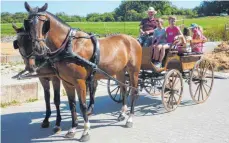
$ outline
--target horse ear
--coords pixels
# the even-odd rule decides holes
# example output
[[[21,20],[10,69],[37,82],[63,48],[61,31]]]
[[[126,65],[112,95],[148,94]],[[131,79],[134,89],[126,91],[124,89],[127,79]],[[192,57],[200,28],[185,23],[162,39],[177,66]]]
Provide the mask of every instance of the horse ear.
[[[25,8],[28,12],[31,12],[32,9],[26,1],[24,4]]]
[[[16,25],[17,24],[13,23],[12,24],[13,29],[17,32],[19,29]]]
[[[42,12],[47,10],[48,6],[48,4],[46,2],[45,5],[37,10],[39,11],[37,12]]]

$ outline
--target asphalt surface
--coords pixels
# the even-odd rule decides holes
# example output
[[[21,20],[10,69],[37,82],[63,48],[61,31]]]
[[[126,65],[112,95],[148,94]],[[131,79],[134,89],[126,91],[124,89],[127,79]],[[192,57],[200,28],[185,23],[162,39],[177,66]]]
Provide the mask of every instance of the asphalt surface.
[[[135,109],[135,116],[133,119],[134,124],[133,128],[125,128],[125,121],[119,122],[116,120],[120,112],[121,105],[114,102],[109,97],[105,86],[100,86],[96,94],[94,115],[90,117],[91,128],[90,132],[91,138],[87,143],[96,143],[100,142],[105,143],[125,143],[129,142],[134,143],[202,143],[225,143],[229,142],[229,79],[215,79],[212,93],[205,103],[196,105],[191,99],[187,83],[185,84],[182,102],[180,106],[173,112],[167,113],[163,107],[160,96],[156,97],[150,96],[144,92],[140,93],[140,97],[137,101]],[[58,134],[53,134],[52,129],[55,124],[55,118],[56,114],[54,105],[52,101],[52,115],[50,119],[51,127],[43,129],[40,126],[45,114],[45,104],[43,100],[38,101],[31,103],[24,103],[17,106],[13,106],[1,109],[1,143],[43,143],[54,142],[67,143],[78,142],[83,130],[83,120],[80,114],[78,100],[77,101],[77,111],[79,114],[79,118],[80,124],[74,139],[65,139],[64,136],[70,127],[71,125],[71,118],[67,98],[66,96],[61,96],[61,110],[62,120],[61,125],[62,131]]]

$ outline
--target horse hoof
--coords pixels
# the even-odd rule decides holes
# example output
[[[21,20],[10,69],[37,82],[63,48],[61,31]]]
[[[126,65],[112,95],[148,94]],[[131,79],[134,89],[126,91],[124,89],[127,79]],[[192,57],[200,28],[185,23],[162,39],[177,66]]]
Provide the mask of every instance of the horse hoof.
[[[74,137],[76,133],[77,132],[68,132],[65,136],[65,138],[74,138]]]
[[[60,132],[61,132],[61,128],[59,126],[55,126],[53,129],[54,134],[56,134]]]
[[[125,118],[121,113],[118,118],[118,121],[122,121],[126,119]]]
[[[80,139],[80,142],[85,142],[89,140],[90,139],[90,135],[88,134],[84,135],[82,135]]]
[[[48,122],[50,121],[43,121],[41,125],[42,128],[49,128],[50,123]]]
[[[126,124],[126,128],[132,128],[133,126],[133,122],[127,122]]]

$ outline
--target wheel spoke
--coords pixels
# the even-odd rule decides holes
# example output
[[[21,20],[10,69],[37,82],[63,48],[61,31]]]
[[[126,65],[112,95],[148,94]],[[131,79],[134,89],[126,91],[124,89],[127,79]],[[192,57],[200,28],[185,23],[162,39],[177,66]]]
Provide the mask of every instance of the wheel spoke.
[[[201,83],[201,88],[202,100],[204,100],[203,93],[203,85]]]
[[[208,93],[203,83],[203,87],[206,94],[207,97],[208,95]]]
[[[111,93],[116,89],[120,87],[118,86],[112,90]]]
[[[201,83],[200,86],[198,97],[198,101],[199,101],[201,92]]]
[[[173,98],[177,105],[177,101],[174,95],[173,94]]]
[[[178,82],[179,82],[179,78],[176,83],[175,83],[173,87],[175,88]]]
[[[204,60],[204,62],[202,66],[202,71],[201,75],[203,78],[203,74],[205,69],[206,64],[206,60]]]
[[[178,96],[181,97],[181,95],[177,93],[174,93]]]
[[[197,74],[198,72],[198,77],[200,77],[199,66],[199,64],[197,68],[196,66]]]
[[[120,88],[118,88],[118,90],[116,92],[114,99],[116,99],[117,94]]]
[[[204,70],[203,76],[206,75],[207,70],[208,71],[208,67],[210,67],[209,63],[206,69],[206,70]]]
[[[204,83],[207,87],[212,88],[210,86],[205,83]]]
[[[175,83],[177,79],[177,76],[176,76],[174,81],[173,82],[172,88],[176,87],[175,86]],[[179,79],[178,80],[179,82]]]
[[[200,83],[197,87],[196,91],[194,95],[194,99],[196,95],[198,90],[199,90]]]

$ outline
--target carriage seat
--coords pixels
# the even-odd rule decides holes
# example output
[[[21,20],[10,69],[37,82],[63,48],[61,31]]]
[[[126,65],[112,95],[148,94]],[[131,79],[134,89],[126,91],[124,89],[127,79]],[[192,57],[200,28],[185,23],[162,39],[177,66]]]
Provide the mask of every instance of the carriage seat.
[[[182,56],[195,55],[202,55],[204,53],[202,52],[186,52],[182,53],[178,53],[178,56]]]

